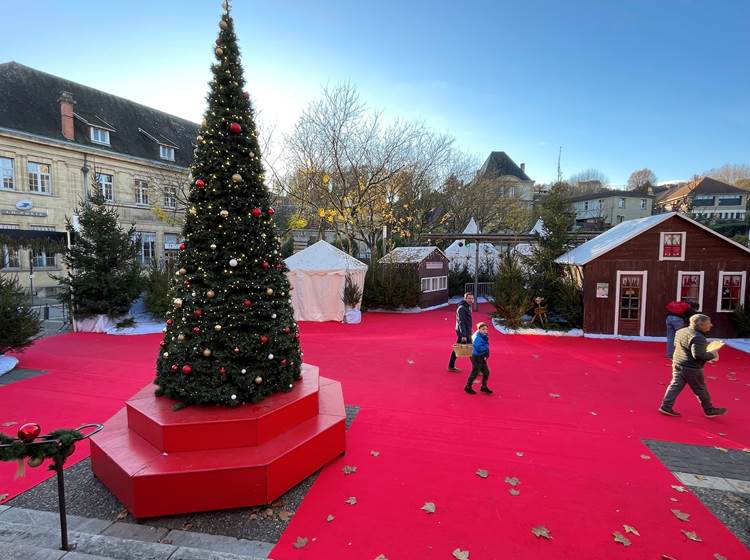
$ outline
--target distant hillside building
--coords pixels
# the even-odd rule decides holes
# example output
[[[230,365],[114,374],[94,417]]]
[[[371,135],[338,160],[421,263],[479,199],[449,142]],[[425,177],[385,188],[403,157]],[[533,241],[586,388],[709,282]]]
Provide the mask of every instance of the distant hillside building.
[[[476,175],[474,181],[482,181],[487,183],[488,187],[496,189],[497,195],[502,197],[516,199],[525,203],[530,207],[534,200],[534,181],[525,173],[525,163],[518,165],[503,151],[493,151],[488,157]]]
[[[572,197],[570,201],[571,208],[575,213],[575,219],[578,226],[597,228],[614,226],[625,221],[652,215],[654,196],[633,191],[611,190],[605,190],[597,192]]]
[[[662,211],[675,211],[687,213],[696,218],[725,221],[743,221],[746,217],[748,197],[749,192],[709,177],[703,177],[693,181],[675,186],[657,197],[655,207]]]

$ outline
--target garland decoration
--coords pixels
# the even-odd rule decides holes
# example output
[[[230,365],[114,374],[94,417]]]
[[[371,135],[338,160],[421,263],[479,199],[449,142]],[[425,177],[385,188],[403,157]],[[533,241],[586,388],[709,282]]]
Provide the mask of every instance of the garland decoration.
[[[19,465],[16,477],[25,475],[25,461],[26,459],[30,467],[38,467],[47,459],[52,459],[53,463],[48,467],[52,470],[62,466],[65,461],[75,450],[75,443],[89,436],[83,433],[78,429],[60,429],[38,437],[38,425],[32,424],[26,424],[19,429],[19,437],[16,438],[0,433],[0,461],[18,461]]]

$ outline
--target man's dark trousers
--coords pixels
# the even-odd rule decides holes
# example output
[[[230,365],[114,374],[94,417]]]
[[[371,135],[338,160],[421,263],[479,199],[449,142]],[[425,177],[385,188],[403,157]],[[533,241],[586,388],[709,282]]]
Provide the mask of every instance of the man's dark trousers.
[[[704,411],[708,411],[712,409],[711,398],[705,383],[703,369],[690,368],[673,364],[673,377],[664,397],[662,405],[663,409],[672,410],[676,399],[687,383],[699,399]]]
[[[455,368],[455,364],[457,357],[454,351],[452,351],[449,362],[449,369]],[[462,336],[457,333],[457,338],[456,343],[460,344],[461,343],[466,344],[470,344],[470,339]],[[463,342],[462,339],[466,339]]]
[[[472,369],[468,377],[466,387],[471,387],[474,381],[480,372],[482,375],[482,387],[487,387],[487,384],[490,373],[487,364],[487,358],[484,356],[475,356],[471,356]]]

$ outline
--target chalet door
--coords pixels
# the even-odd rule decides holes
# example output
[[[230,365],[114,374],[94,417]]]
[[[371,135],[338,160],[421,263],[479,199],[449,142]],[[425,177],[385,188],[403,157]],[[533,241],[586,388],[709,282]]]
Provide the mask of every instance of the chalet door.
[[[643,335],[642,328],[644,324],[644,319],[643,315],[645,306],[645,285],[646,277],[645,273],[618,273],[619,281],[618,290],[617,313],[617,327],[616,334],[630,336],[636,336]]]

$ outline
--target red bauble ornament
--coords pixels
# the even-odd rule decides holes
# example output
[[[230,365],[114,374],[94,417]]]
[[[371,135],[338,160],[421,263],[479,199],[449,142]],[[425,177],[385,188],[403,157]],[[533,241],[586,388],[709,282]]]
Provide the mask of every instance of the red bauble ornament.
[[[199,178],[200,179],[196,179],[194,185],[195,183],[196,188],[201,189],[205,188],[206,184],[204,180]]]
[[[284,326],[283,331],[285,334],[289,334],[291,329],[289,327],[285,327]]]
[[[281,361],[281,365],[284,366],[286,366],[288,364],[288,360],[286,359],[282,359]]]
[[[226,373],[226,368],[222,367],[220,367],[218,371],[220,375],[225,375]]]
[[[252,306],[252,301],[248,299],[245,299],[243,302],[243,306],[248,308]]]
[[[160,346],[163,347],[165,347],[167,343],[165,343],[167,342],[163,340],[160,342]]]
[[[181,251],[185,250],[186,246],[187,245],[183,242],[179,244],[179,250]]]
[[[251,98],[250,97],[250,95],[248,91],[243,91],[243,96],[247,99]]]
[[[199,308],[194,310],[193,315],[198,318],[200,318],[203,314],[203,313],[202,309]]]
[[[261,335],[259,338],[260,343],[264,345],[268,343],[269,339],[266,335]]]
[[[261,216],[262,212],[261,209],[256,207],[251,210],[251,215],[256,218]]]
[[[269,208],[267,211],[267,214],[269,217],[274,215],[275,214],[275,210],[273,208]]]
[[[190,374],[192,372],[192,368],[189,364],[185,364],[182,368],[182,373],[186,375]]]
[[[168,319],[166,322],[166,323],[168,326],[172,326],[173,325],[173,321],[172,319]]]
[[[240,124],[236,122],[232,122],[229,127],[229,129],[230,133],[235,134],[239,134],[242,132],[242,128]]]
[[[26,423],[20,427],[17,434],[19,439],[25,442],[29,442],[33,440],[40,435],[41,429],[39,425],[35,423]]]
[[[201,332],[201,331],[200,327],[194,327],[192,330],[193,333],[196,334],[200,334]]]
[[[296,333],[295,334],[295,338],[298,339],[300,338],[300,333],[298,332]]]
[[[282,270],[283,268],[283,267],[282,263],[277,263],[276,267],[278,270]]]
[[[239,347],[235,347],[233,351],[237,354],[241,351]]]
[[[183,282],[183,286],[186,288],[188,288],[190,286],[190,282],[188,280],[184,280]]]
[[[173,374],[174,373],[178,372],[179,368],[177,364],[173,364],[170,368],[170,370]]]
[[[268,269],[270,268],[270,264],[266,261],[263,261],[262,264],[262,268],[264,269]]]

